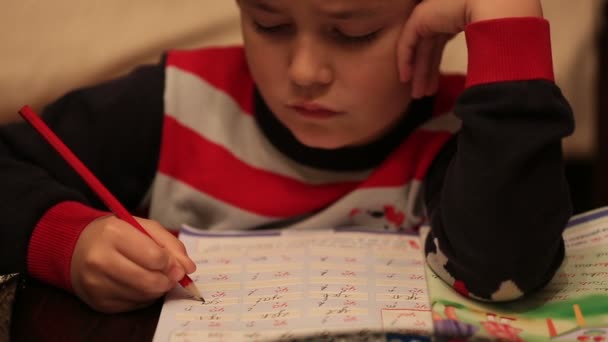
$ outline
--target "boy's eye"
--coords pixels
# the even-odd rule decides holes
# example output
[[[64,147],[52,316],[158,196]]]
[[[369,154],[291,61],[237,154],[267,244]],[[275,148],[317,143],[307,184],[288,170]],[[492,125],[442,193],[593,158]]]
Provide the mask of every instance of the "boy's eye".
[[[348,45],[364,45],[373,42],[378,36],[381,30],[377,30],[363,35],[354,35],[345,33],[338,29],[333,29],[330,34],[331,38],[341,44]],[[289,33],[293,29],[292,25],[288,23],[271,25],[262,24],[256,21],[252,21],[254,29],[258,32],[264,34],[272,34],[281,35]]]
[[[336,40],[341,43],[350,44],[364,44],[373,42],[377,37],[380,31],[381,30],[374,31],[370,33],[362,35],[350,35],[343,32],[339,30],[334,30],[334,35]]]
[[[289,24],[267,25],[263,25],[255,21],[253,21],[253,25],[256,31],[269,34],[272,33],[280,33],[285,31],[289,28]]]

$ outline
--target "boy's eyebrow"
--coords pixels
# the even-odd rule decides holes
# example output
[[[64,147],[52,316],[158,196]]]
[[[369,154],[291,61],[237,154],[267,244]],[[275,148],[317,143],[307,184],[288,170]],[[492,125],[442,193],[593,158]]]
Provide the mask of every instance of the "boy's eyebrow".
[[[259,0],[238,0],[246,5],[266,12],[275,13],[279,13],[279,10],[273,7],[266,3]]]
[[[333,19],[342,20],[354,19],[359,18],[371,17],[375,15],[377,7],[370,8],[347,9],[343,10],[320,10],[319,13]],[[267,2],[259,0],[238,0],[246,5],[266,12],[273,13],[281,13],[278,9],[268,4]]]
[[[327,16],[333,19],[342,20],[354,19],[359,18],[373,17],[376,12],[374,9],[368,8],[361,8],[357,9],[338,10],[326,11],[321,12]]]

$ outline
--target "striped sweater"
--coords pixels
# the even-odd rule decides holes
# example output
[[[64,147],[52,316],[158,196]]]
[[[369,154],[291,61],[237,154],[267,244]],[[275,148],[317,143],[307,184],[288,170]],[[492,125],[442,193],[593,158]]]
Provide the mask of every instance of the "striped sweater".
[[[426,243],[427,261],[439,276],[464,295],[485,300],[511,300],[538,289],[549,281],[564,257],[561,234],[571,212],[568,186],[564,178],[561,139],[573,130],[572,112],[553,80],[548,22],[537,19],[523,18],[479,22],[466,28],[470,67],[467,77],[443,77],[438,95],[413,102],[401,121],[385,136],[365,146],[328,151],[306,147],[298,142],[268,109],[249,75],[241,47],[170,52],[160,65],[143,67],[124,77],[69,93],[45,109],[42,117],[127,207],[142,214],[141,209],[170,229],[185,223],[207,229],[313,228],[357,225],[373,229],[410,230],[426,222],[432,227]],[[62,288],[71,289],[69,269],[72,253],[80,232],[90,221],[105,214],[103,205],[56,154],[25,124],[10,124],[0,128],[0,273],[25,272]]]
[[[158,220],[167,227],[178,227],[182,222],[211,229],[237,230],[273,226],[284,228],[303,229],[359,225],[372,229],[392,229],[407,230],[419,225],[424,217],[419,194],[422,180],[435,157],[459,126],[456,117],[442,112],[407,135],[403,134],[382,163],[365,169],[344,171],[315,168],[293,160],[273,145],[258,126],[255,115],[256,94],[242,47],[169,53],[167,60],[163,138],[159,166],[152,188],[150,216]],[[382,221],[365,212],[382,212]],[[259,113],[268,113],[268,109],[258,105]],[[197,203],[196,209],[190,203]]]

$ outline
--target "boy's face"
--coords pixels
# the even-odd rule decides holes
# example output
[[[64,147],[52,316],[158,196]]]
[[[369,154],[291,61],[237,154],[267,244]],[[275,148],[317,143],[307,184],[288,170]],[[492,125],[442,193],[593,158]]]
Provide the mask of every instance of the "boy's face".
[[[303,144],[313,147],[330,149],[364,144],[381,136],[398,121],[410,102],[409,84],[400,83],[397,66],[396,46],[403,25],[414,6],[414,0],[238,0],[241,13],[243,35],[248,63],[255,82],[268,106],[278,118]]]

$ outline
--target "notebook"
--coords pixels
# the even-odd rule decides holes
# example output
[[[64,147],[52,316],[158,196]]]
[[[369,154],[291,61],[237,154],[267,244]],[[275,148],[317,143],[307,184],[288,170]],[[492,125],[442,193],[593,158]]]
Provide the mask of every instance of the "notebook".
[[[402,340],[422,340],[431,336],[499,339],[510,341],[584,340],[593,341],[608,341],[608,207],[573,217],[564,234],[567,258],[547,287],[531,297],[510,303],[492,304],[471,300],[455,292],[425,266],[422,243],[428,228],[422,230],[421,235],[342,229],[306,231],[258,231],[213,233],[183,226],[180,237],[198,268],[192,277],[206,299],[205,304],[192,300],[182,288],[177,287],[168,293],[164,302],[153,341],[257,341],[342,338],[385,341]]]

